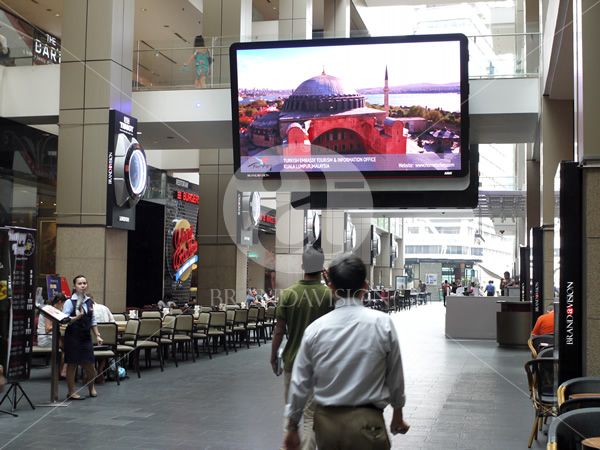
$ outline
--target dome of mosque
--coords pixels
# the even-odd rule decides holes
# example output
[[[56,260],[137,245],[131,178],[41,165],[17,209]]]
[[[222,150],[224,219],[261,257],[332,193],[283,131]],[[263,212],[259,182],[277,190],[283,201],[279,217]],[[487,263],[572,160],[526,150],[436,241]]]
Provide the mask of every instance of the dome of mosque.
[[[326,75],[324,74],[308,79],[300,84],[293,94],[295,96],[333,96],[358,95],[355,89],[347,86],[341,79],[330,75]]]
[[[365,106],[365,97],[357,93],[355,89],[347,85],[341,79],[334,76],[328,75],[324,73],[304,81],[298,87],[285,101],[282,110],[284,114],[303,112],[305,113],[330,114],[340,113]]]

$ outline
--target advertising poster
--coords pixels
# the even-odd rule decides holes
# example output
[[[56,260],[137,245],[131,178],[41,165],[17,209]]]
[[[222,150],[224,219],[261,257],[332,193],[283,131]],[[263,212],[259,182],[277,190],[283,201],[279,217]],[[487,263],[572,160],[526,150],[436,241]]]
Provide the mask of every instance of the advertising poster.
[[[107,169],[107,220],[106,225],[125,230],[135,230],[135,206],[145,191],[147,183],[147,164],[144,151],[136,139],[137,133],[137,119],[115,110],[110,110],[109,117],[109,131]]]
[[[11,313],[9,293],[10,279],[10,262],[7,228],[0,228],[0,364],[6,368],[7,364],[9,349],[9,335],[11,319]]]
[[[5,363],[7,379],[12,382],[28,379],[30,374],[33,339],[35,292],[34,275],[36,240],[35,242],[36,230],[26,228],[9,227],[0,229],[2,252],[2,271],[0,277],[2,285],[1,301],[2,321],[2,356]]]
[[[51,275],[46,276],[47,285],[48,299],[52,298],[58,293],[64,293],[68,297],[71,295],[68,282],[65,277]]]

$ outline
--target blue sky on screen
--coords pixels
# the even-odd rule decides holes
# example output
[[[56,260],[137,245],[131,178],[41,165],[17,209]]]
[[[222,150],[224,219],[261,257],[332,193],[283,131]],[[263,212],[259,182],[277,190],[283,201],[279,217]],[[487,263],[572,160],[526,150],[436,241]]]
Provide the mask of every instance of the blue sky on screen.
[[[389,85],[394,86],[417,83],[447,83],[460,81],[460,47],[458,42],[409,43],[358,45],[343,45],[332,47],[304,47],[280,49],[263,49],[238,51],[238,88],[243,89],[261,88],[276,89],[294,89],[305,80],[321,74],[324,66],[326,74],[343,79],[345,83],[357,89],[382,86],[386,67],[388,67]]]

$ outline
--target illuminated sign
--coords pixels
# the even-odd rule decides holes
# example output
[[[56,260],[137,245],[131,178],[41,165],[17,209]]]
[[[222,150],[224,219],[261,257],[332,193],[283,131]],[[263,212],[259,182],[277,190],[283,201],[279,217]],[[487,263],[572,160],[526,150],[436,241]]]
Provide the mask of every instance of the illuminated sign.
[[[174,220],[175,224],[171,232],[171,256],[170,260],[173,278],[177,281],[179,280],[183,281],[187,280],[191,273],[193,264],[198,261],[198,244],[195,238],[193,226],[185,219]]]
[[[180,191],[175,191],[174,194],[174,199],[179,200],[187,202],[194,204],[199,204],[199,195],[194,194]]]
[[[276,224],[276,217],[274,217],[264,214],[260,214],[259,219],[260,221],[273,224]]]
[[[59,39],[47,33],[42,32],[38,30],[34,30],[34,33],[32,46],[34,63],[37,64],[59,64],[61,61],[61,43]]]

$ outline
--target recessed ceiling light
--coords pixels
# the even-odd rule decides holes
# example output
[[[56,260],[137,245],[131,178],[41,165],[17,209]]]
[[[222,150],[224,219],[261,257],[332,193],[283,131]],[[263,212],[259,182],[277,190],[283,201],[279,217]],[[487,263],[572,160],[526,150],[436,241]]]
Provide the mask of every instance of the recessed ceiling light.
[[[156,141],[153,141],[154,144],[158,144],[160,142]]]
[[[142,13],[143,12],[147,12],[147,8],[141,8]]]
[[[55,15],[56,17],[60,17],[62,15],[60,13],[56,13]]]
[[[138,136],[139,135],[143,134],[143,132],[141,131],[137,131]]]

